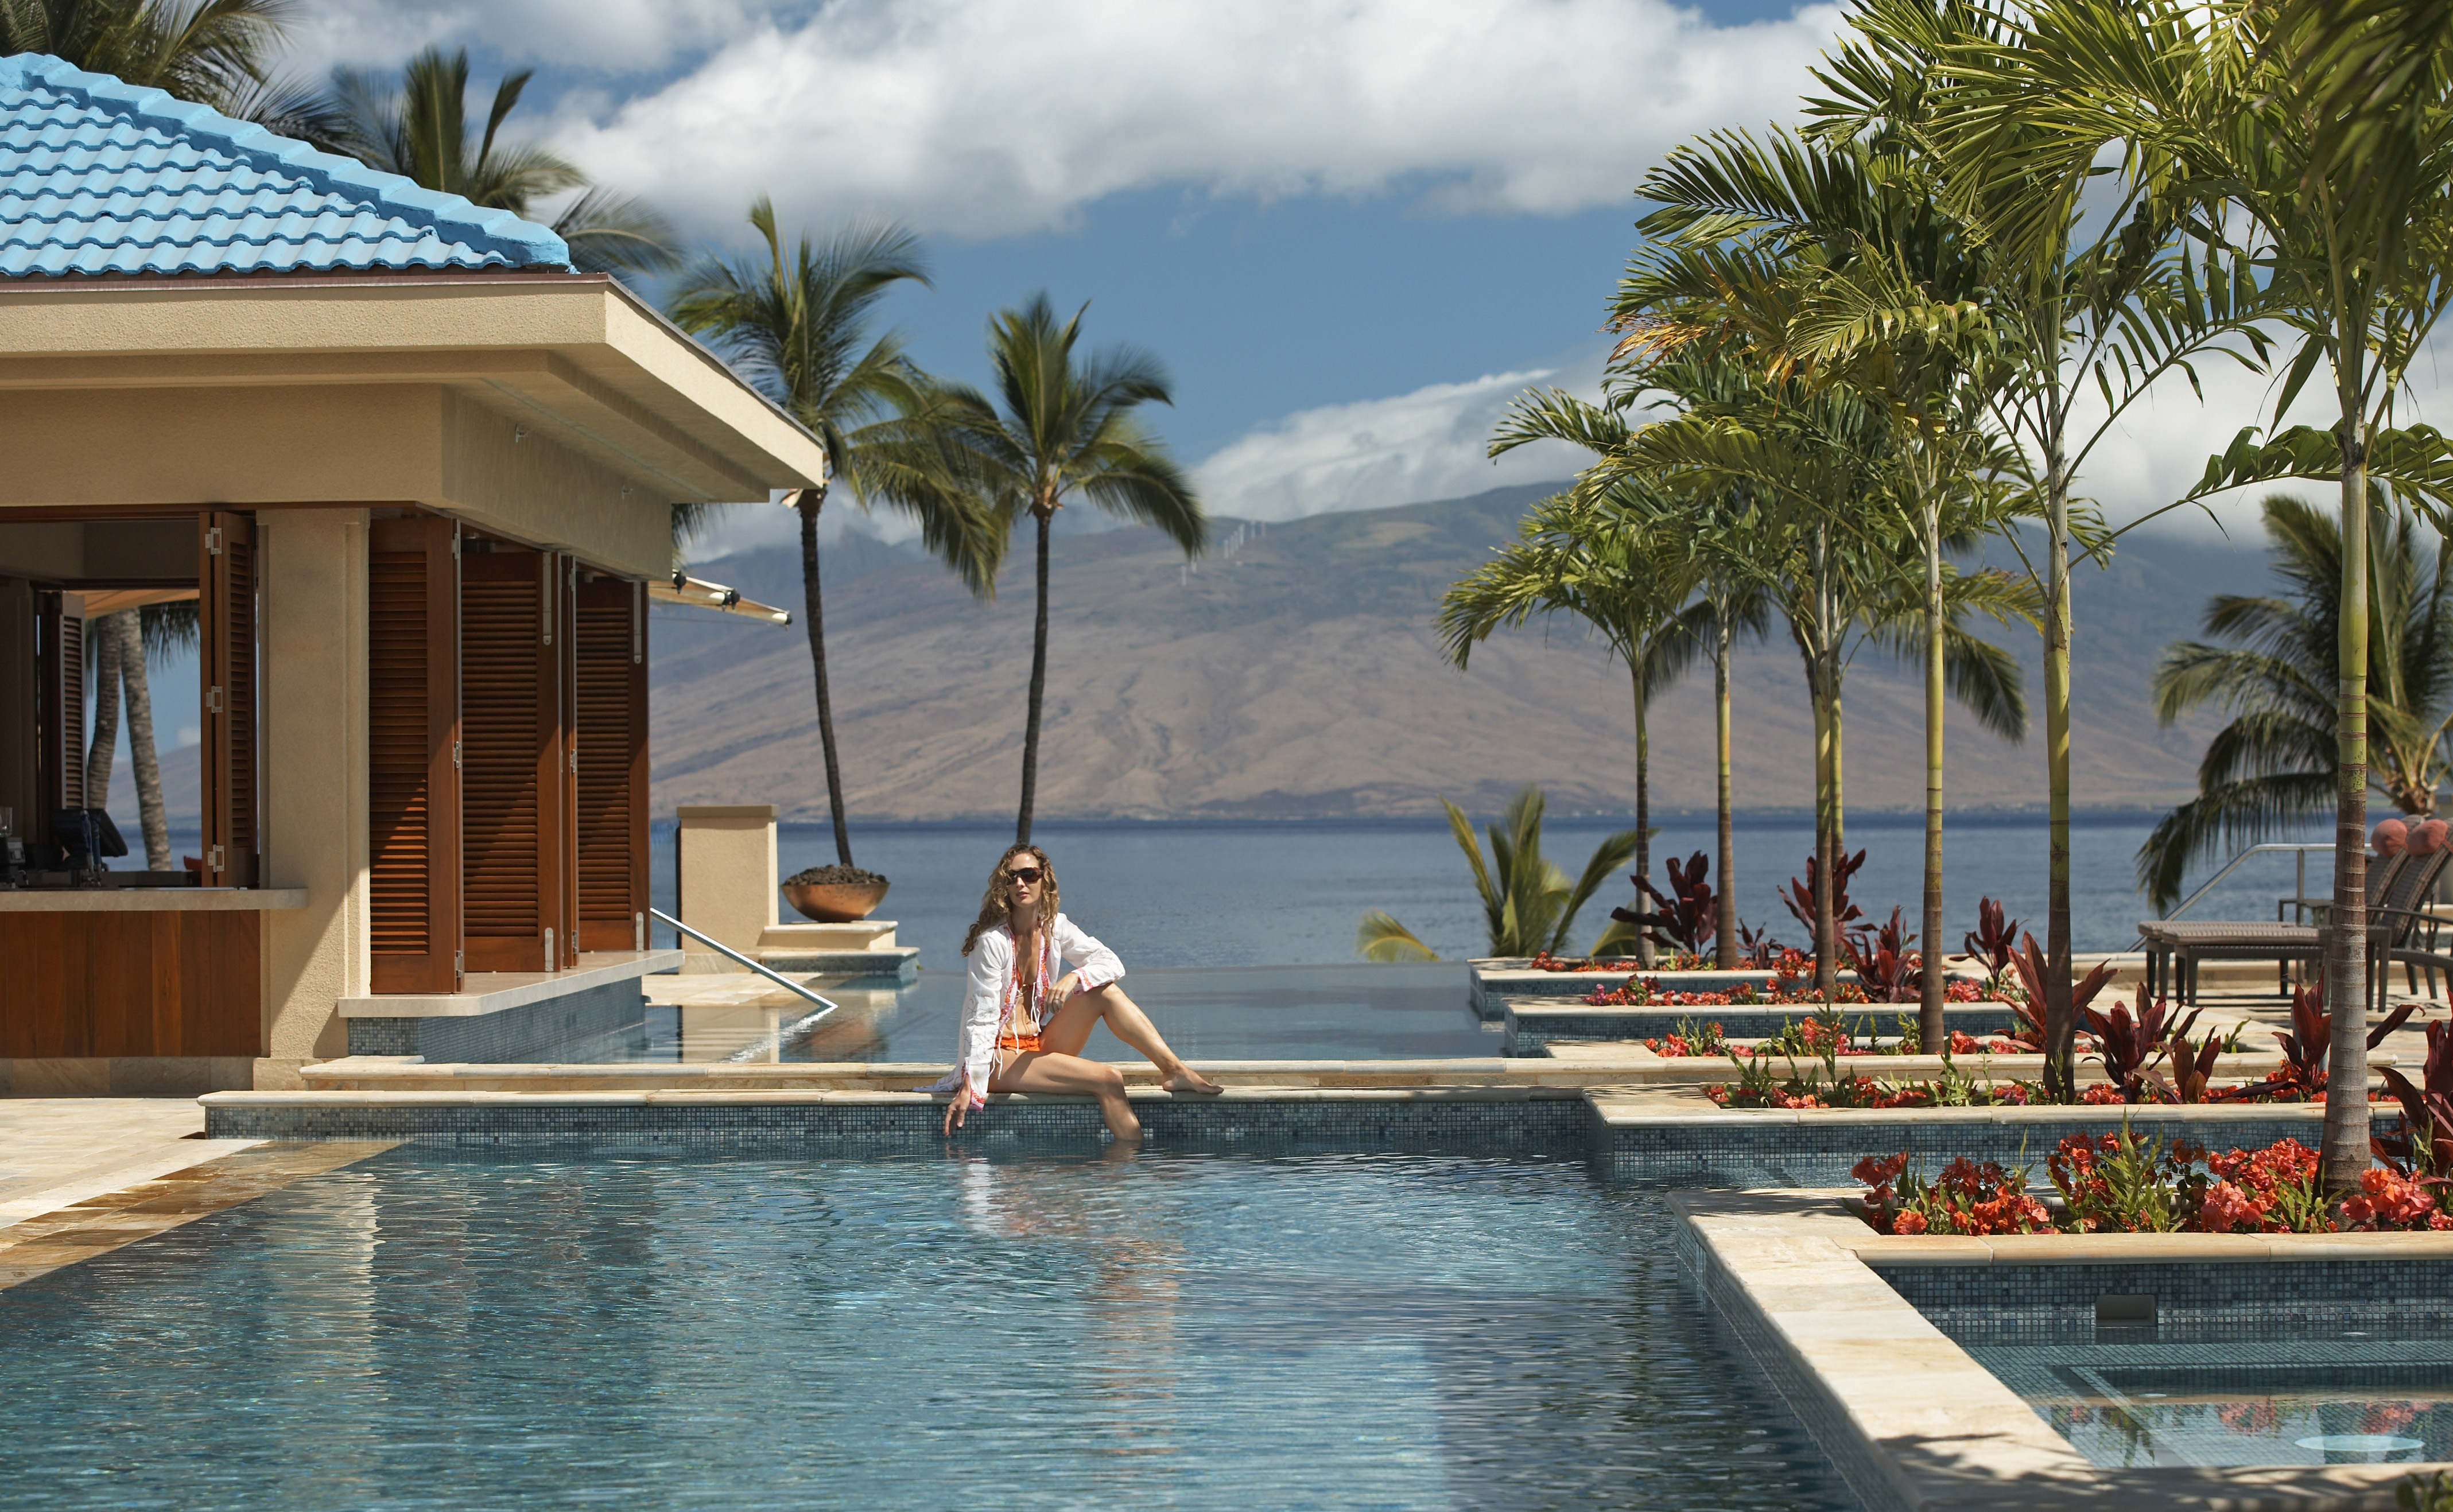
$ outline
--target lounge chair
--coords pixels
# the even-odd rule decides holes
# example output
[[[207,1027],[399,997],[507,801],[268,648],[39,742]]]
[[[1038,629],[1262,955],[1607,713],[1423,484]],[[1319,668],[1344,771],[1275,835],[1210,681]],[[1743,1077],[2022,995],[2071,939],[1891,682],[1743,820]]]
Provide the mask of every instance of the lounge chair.
[[[2205,960],[2272,960],[2284,966],[2295,962],[2314,965],[2322,962],[2331,930],[2327,925],[2242,921],[2149,921],[2140,926],[2148,947],[2149,992],[2171,993],[2187,1005],[2197,1000],[2198,965]],[[2403,852],[2386,859],[2369,876],[2370,977],[2379,980],[2387,956],[2407,945],[2423,905],[2453,854],[2453,849],[2440,847],[2424,856]]]

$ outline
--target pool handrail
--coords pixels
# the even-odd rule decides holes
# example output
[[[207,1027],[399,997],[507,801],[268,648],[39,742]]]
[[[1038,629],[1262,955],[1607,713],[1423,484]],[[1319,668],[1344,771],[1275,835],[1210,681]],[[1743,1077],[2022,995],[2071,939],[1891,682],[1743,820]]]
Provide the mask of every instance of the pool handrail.
[[[2320,843],[2262,843],[2250,846],[2236,854],[2217,872],[2171,911],[2162,916],[2166,921],[2177,919],[2201,900],[2237,867],[2256,854],[2266,852],[2293,851],[2298,853],[2294,898],[2306,898],[2305,868],[2306,853],[2310,851],[2332,851],[2334,842]]]
[[[837,1004],[703,933],[658,909],[650,907],[648,911],[652,918],[711,947],[719,953],[759,974],[810,1002],[821,1005],[823,1011],[800,1022],[804,1024],[812,1023],[838,1008]]]

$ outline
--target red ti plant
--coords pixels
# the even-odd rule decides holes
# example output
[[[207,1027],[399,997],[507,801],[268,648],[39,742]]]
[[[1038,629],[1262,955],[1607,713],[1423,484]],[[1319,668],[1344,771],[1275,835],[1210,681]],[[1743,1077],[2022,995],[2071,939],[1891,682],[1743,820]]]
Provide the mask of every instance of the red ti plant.
[[[1640,892],[1653,901],[1656,909],[1648,913],[1614,907],[1611,919],[1652,931],[1653,941],[1685,954],[1699,954],[1716,932],[1717,914],[1716,896],[1708,881],[1708,862],[1705,851],[1697,850],[1683,868],[1674,857],[1665,862],[1671,891],[1665,895],[1645,876],[1634,876],[1629,879]]]
[[[2167,1049],[2170,1039],[2185,1036],[2194,1025],[2200,1011],[2192,1009],[2186,1018],[2174,1024],[2169,1000],[2149,1001],[2144,984],[2138,988],[2135,1014],[2125,1005],[2115,1003],[2108,1015],[2087,1007],[2082,1017],[2099,1041],[2099,1056],[2111,1082],[2120,1087],[2125,1104],[2142,1101],[2148,1066]]]
[[[2004,905],[1989,897],[1980,898],[1978,929],[1965,935],[1964,941],[1966,955],[1986,964],[1988,980],[1998,979],[2017,956],[2016,942],[2021,921],[2006,919]]]
[[[1784,948],[1769,936],[1768,930],[1752,929],[1741,920],[1737,923],[1742,963],[1750,968],[1767,970],[1775,969]]]
[[[2415,1084],[2395,1067],[2382,1068],[2386,1092],[2400,1104],[2403,1116],[2399,1131],[2371,1137],[2371,1149],[2398,1173],[2440,1183],[2453,1177],[2453,1033],[2443,1022],[2425,1025],[2427,1048],[2421,1084]]]
[[[1805,878],[1792,878],[1786,887],[1779,890],[1782,902],[1809,932],[1815,928],[1816,897],[1820,882],[1820,857],[1808,856]],[[1834,886],[1832,898],[1832,915],[1835,933],[1845,933],[1849,923],[1864,918],[1863,912],[1848,900],[1848,881],[1865,864],[1866,853],[1863,848],[1853,856],[1842,856],[1834,866]]]
[[[1870,943],[1850,935],[1843,938],[1843,948],[1849,958],[1867,1002],[1901,1004],[1918,1001],[1921,994],[1922,957],[1907,947],[1915,943],[1916,935],[1905,928],[1902,907],[1895,905],[1890,919]]]
[[[2212,1027],[2208,1028],[2198,1044],[2192,1046],[2185,1025],[2173,1029],[2169,1037],[2171,1079],[2165,1085],[2178,1103],[2186,1104],[2203,1104],[2211,1101],[2209,1085],[2214,1065],[2222,1048],[2221,1039]]]
[[[2045,954],[2030,932],[2024,936],[2024,948],[2009,957],[2024,987],[2025,1002],[2013,1005],[2019,1024],[2006,1037],[2031,1053],[2044,1053],[2046,1047],[2044,1019],[2047,965]],[[2072,1005],[2084,1022],[2087,1006],[2117,972],[2109,962],[2099,964],[2071,986]]]
[[[2323,1007],[2323,985],[2322,975],[2312,984],[2294,988],[2292,1006],[2294,1032],[2274,1031],[2283,1054],[2283,1064],[2268,1074],[2259,1091],[2278,1101],[2317,1101],[2325,1094],[2332,1020]],[[2418,1005],[2406,1003],[2389,1013],[2365,1038],[2370,1050],[2411,1017]]]

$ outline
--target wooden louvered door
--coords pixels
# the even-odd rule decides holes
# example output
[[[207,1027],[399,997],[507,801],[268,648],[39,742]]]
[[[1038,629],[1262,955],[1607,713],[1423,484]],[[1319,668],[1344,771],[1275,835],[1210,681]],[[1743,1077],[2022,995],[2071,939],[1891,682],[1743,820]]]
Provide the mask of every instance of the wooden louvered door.
[[[645,585],[610,578],[580,583],[575,597],[577,620],[572,643],[575,661],[578,942],[581,950],[629,950],[645,948],[648,873],[648,836]]]
[[[461,887],[458,676],[457,526],[440,518],[405,518],[372,523],[369,568],[369,684],[372,990],[378,993],[451,992],[460,988]]]
[[[258,744],[258,572],[252,517],[209,511],[201,517],[199,621],[203,692],[202,726],[204,766],[201,799],[204,885],[248,887],[257,885],[260,803]]]
[[[570,637],[554,633],[568,607],[557,556],[489,543],[489,550],[463,550],[461,565],[462,905],[465,963],[469,971],[534,971],[559,968],[571,954],[566,920],[568,766],[562,716],[565,690],[560,663]]]
[[[50,811],[85,807],[84,767],[86,717],[83,598],[75,593],[44,592],[37,597],[39,675],[41,680],[37,718],[40,736],[38,766],[41,800],[46,811],[21,821],[21,833],[49,838]]]
[[[547,789],[552,800],[556,863],[549,876],[554,885],[551,898],[555,910],[554,941],[557,969],[576,966],[581,947],[578,873],[578,786],[576,634],[579,569],[576,558],[566,554],[550,558],[554,592],[549,601],[556,695],[551,782]]]

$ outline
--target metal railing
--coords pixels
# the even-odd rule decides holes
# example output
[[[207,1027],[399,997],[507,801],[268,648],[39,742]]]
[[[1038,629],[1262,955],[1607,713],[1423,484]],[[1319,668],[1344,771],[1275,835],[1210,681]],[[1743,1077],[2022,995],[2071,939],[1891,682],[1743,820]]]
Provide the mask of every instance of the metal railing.
[[[652,907],[648,910],[652,918],[709,946],[726,957],[810,1002],[821,1005],[822,1011],[798,1022],[795,1028],[810,1024],[837,1009],[838,1005],[802,985],[791,980],[668,915]]]
[[[2166,921],[2177,919],[2204,897],[2230,873],[2253,856],[2262,853],[2289,851],[2297,853],[2294,899],[2305,899],[2307,895],[2305,877],[2307,853],[2311,851],[2330,852],[2335,848],[2332,842],[2320,843],[2264,843],[2251,846],[2238,853],[2209,879],[2164,917]]]

